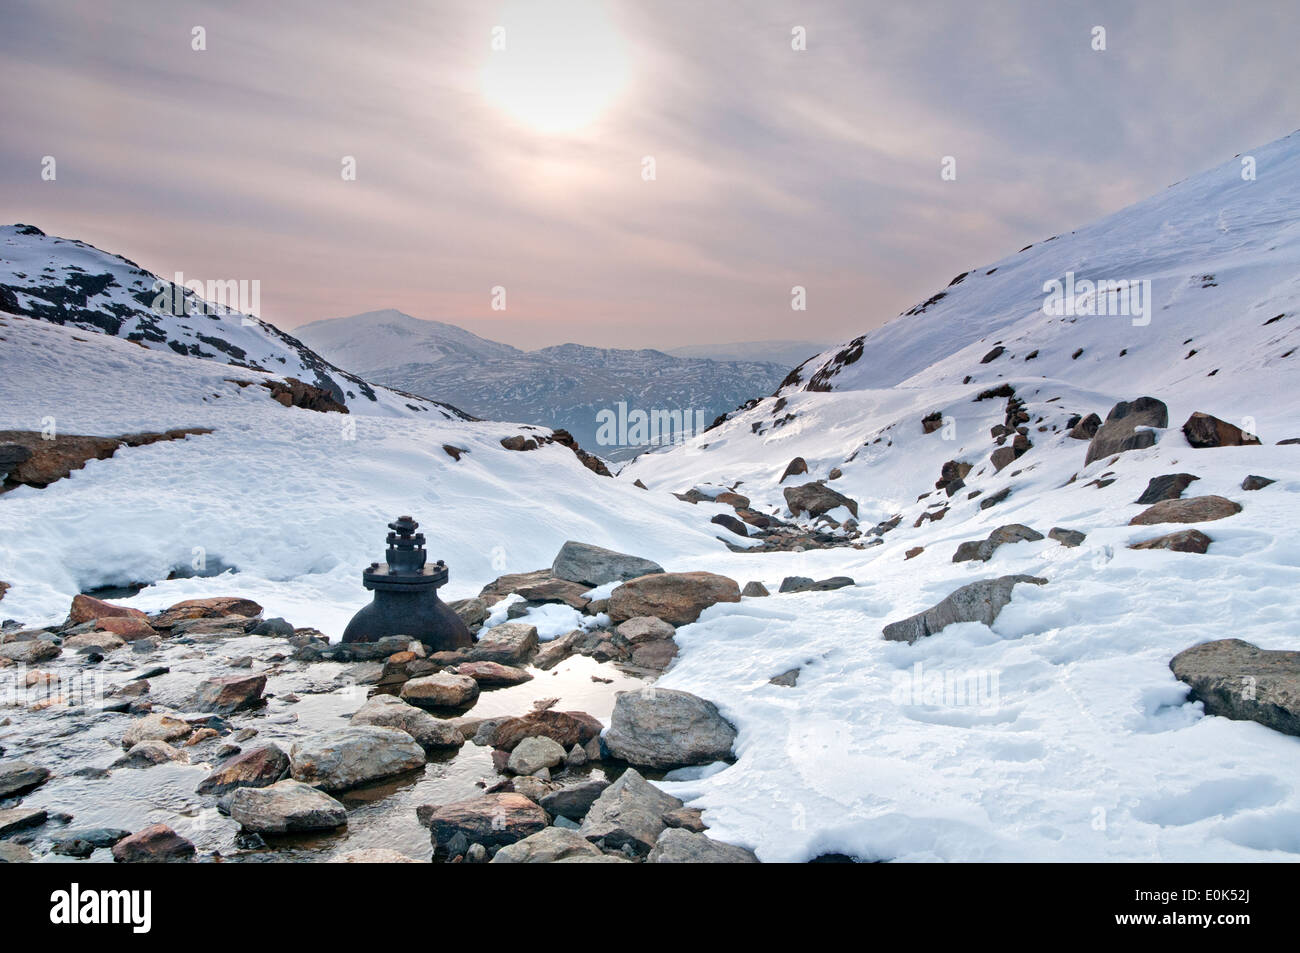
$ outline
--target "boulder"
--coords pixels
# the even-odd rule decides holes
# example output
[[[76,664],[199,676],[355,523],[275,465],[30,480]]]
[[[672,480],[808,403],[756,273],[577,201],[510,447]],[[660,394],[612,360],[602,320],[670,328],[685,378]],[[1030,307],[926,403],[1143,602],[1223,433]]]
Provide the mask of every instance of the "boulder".
[[[262,607],[252,600],[231,596],[224,596],[199,599],[184,600],[170,607],[153,619],[154,628],[170,628],[178,622],[187,620],[216,618],[234,615],[249,618],[254,618],[261,615]]]
[[[492,687],[517,685],[531,680],[533,676],[523,669],[489,661],[465,662],[455,668],[455,674],[471,677],[482,686]]]
[[[1014,586],[1019,583],[1042,585],[1047,583],[1046,579],[1023,574],[1016,574],[978,581],[959,588],[933,607],[902,620],[886,625],[882,632],[883,638],[890,641],[903,641],[911,644],[922,638],[938,633],[947,626],[959,622],[979,622],[991,626],[1001,611],[1010,601]]]
[[[63,642],[63,648],[70,651],[91,650],[102,654],[122,648],[126,644],[124,640],[111,632],[103,631],[92,631],[66,637]]]
[[[80,593],[72,599],[68,622],[75,625],[102,619],[123,617],[147,620],[146,614],[138,609],[111,604]]]
[[[329,791],[344,791],[372,781],[418,769],[425,765],[425,752],[406,732],[393,728],[370,726],[353,726],[327,730],[308,737],[294,744],[290,751],[291,774],[294,779]]]
[[[347,825],[347,812],[343,804],[321,790],[298,781],[286,779],[266,787],[241,787],[236,790],[230,801],[230,815],[244,830],[259,833],[279,833],[326,830]]]
[[[769,679],[769,683],[781,687],[796,687],[801,668],[792,668]]]
[[[1086,534],[1081,531],[1057,527],[1050,530],[1048,535],[1051,539],[1055,540],[1065,547],[1070,548],[1078,547],[1086,538]]]
[[[598,720],[584,713],[549,710],[532,712],[522,717],[506,719],[492,727],[487,742],[493,747],[507,752],[512,751],[525,738],[541,736],[551,739],[566,750],[576,744],[585,745],[602,732],[603,726]]]
[[[581,821],[586,816],[592,805],[604,790],[609,786],[609,782],[602,780],[589,780],[559,788],[541,797],[540,803],[552,816],[568,818],[575,821]]]
[[[0,864],[29,863],[34,859],[30,850],[23,845],[3,840],[0,844]]]
[[[161,713],[151,713],[132,722],[122,738],[122,746],[128,750],[143,741],[154,740],[169,742],[185,740],[195,729],[186,721]]]
[[[39,826],[45,823],[48,818],[48,814],[44,809],[24,807],[20,806],[6,809],[0,809],[0,837],[7,836],[16,832]]]
[[[674,641],[670,639],[641,643],[633,646],[631,660],[632,664],[639,667],[659,671],[666,670],[678,653],[678,647]]]
[[[1243,481],[1240,488],[1246,491],[1254,491],[1262,489],[1276,482],[1276,480],[1256,475],[1248,475]]]
[[[545,810],[528,798],[518,793],[506,792],[485,795],[462,801],[420,809],[417,814],[430,829],[435,851],[445,853],[448,845],[457,835],[462,835],[468,844],[481,844],[488,847],[512,844],[547,828],[550,820]]]
[[[135,642],[146,639],[158,637],[158,632],[146,619],[124,616],[103,618],[94,621],[95,630],[113,634],[125,642]]]
[[[1194,412],[1183,425],[1182,430],[1189,444],[1194,448],[1206,448],[1253,445],[1260,445],[1260,441],[1256,436],[1247,433],[1240,428],[1213,416],[1199,412]]]
[[[241,676],[210,678],[200,682],[191,705],[195,710],[226,715],[239,711],[260,707],[265,704],[262,694],[266,685],[266,674],[251,674]]]
[[[707,572],[687,572],[683,573],[661,573],[643,576],[626,582],[615,589],[610,596],[608,611],[612,620],[618,624],[640,616],[655,616],[675,626],[685,625],[696,621],[703,610],[719,602],[740,602],[740,590],[738,584],[730,578]]]
[[[531,736],[520,741],[511,752],[508,762],[508,768],[511,773],[522,775],[532,775],[544,768],[553,768],[563,763],[566,756],[565,748],[555,741],[544,736]]]
[[[1193,523],[1219,520],[1239,513],[1242,509],[1241,505],[1220,496],[1208,495],[1181,499],[1164,500],[1151,506],[1131,519],[1128,525],[1149,525],[1161,523]]]
[[[617,693],[610,727],[603,740],[613,756],[636,766],[663,769],[709,763],[729,758],[736,735],[735,728],[723,718],[714,704],[690,693],[651,686],[642,690]]]
[[[746,537],[750,536],[744,522],[733,516],[726,514],[715,514],[710,521],[711,523],[722,527],[739,536]]]
[[[1212,539],[1198,530],[1190,529],[1169,534],[1133,544],[1129,548],[1137,550],[1147,550],[1162,549],[1177,552],[1195,553],[1202,554],[1207,553]]]
[[[1068,436],[1075,439],[1091,440],[1101,425],[1102,421],[1096,413],[1090,413],[1075,423],[1068,432]]]
[[[535,626],[520,622],[505,622],[481,633],[479,641],[470,649],[470,661],[490,661],[507,664],[523,662],[538,646],[537,630]]]
[[[480,593],[478,598],[489,607],[495,604],[521,587],[543,583],[554,578],[552,571],[545,569],[522,573],[505,574],[484,586]]]
[[[159,823],[145,828],[118,841],[112,848],[112,856],[116,862],[137,863],[161,863],[186,862],[192,859],[196,852],[194,845],[166,825]]]
[[[617,552],[589,544],[569,540],[562,547],[551,566],[551,572],[556,578],[593,587],[612,582],[625,582],[639,577],[664,572],[663,568],[650,560]]]
[[[1044,538],[1042,534],[1023,524],[1009,524],[994,529],[985,540],[962,542],[952,558],[952,562],[972,561],[988,561],[999,547],[1005,544],[1023,541],[1038,541]]]
[[[761,582],[755,581],[749,581],[744,587],[741,592],[742,597],[748,597],[753,598],[770,596],[770,592]]]
[[[461,747],[466,739],[452,722],[438,718],[419,708],[409,704],[394,696],[381,694],[372,697],[352,716],[350,724],[360,726],[374,726],[399,729],[409,735],[426,751]]]
[[[552,863],[568,861],[578,857],[598,858],[604,856],[599,848],[575,831],[554,827],[548,827],[536,833],[499,849],[491,862],[496,863]]]
[[[702,813],[699,809],[682,807],[665,813],[663,819],[668,828],[676,828],[701,833],[707,829],[702,818]]]
[[[35,789],[45,783],[51,776],[49,769],[19,760],[0,762],[0,799],[15,797]]]
[[[480,598],[469,598],[448,603],[449,608],[458,615],[468,628],[483,624],[490,614],[488,602]]]
[[[778,591],[784,593],[814,591],[830,591],[855,585],[854,579],[847,576],[835,576],[820,580],[814,580],[808,577],[788,576],[783,579]]]
[[[1145,490],[1135,502],[1142,505],[1149,505],[1166,500],[1179,499],[1190,483],[1199,479],[1194,475],[1185,473],[1167,474],[1151,478]]]
[[[63,652],[58,644],[38,638],[29,640],[10,642],[0,645],[0,658],[7,659],[12,662],[29,665],[36,664],[57,658]]]
[[[612,784],[604,790],[591,806],[578,832],[589,841],[603,843],[606,848],[620,849],[627,848],[641,856],[648,854],[665,828],[664,815],[683,806],[680,800],[659,790],[643,778],[635,769],[629,768]]]
[[[584,594],[590,587],[586,585],[558,578],[550,577],[543,580],[517,586],[514,592],[530,603],[539,604],[564,604],[580,611],[586,608],[590,601]]]
[[[467,675],[443,672],[411,679],[403,684],[400,695],[402,701],[425,708],[453,709],[466,707],[476,700],[480,691],[478,683]]]
[[[818,517],[840,506],[847,508],[854,517],[858,517],[858,505],[856,501],[849,498],[822,483],[814,482],[783,489],[783,494],[789,509],[795,515],[806,512],[810,518]]]
[[[537,669],[545,671],[553,668],[575,651],[580,641],[584,639],[586,635],[585,631],[578,629],[557,638],[542,644],[533,659],[532,663]]]
[[[189,763],[189,756],[163,741],[153,740],[145,740],[131,747],[126,754],[115,761],[112,766],[117,767],[137,768],[152,766],[169,762]]]
[[[714,840],[701,833],[670,827],[662,832],[647,858],[647,863],[759,863],[757,857],[749,850]]]
[[[789,477],[808,473],[808,466],[805,459],[801,457],[795,457],[789,463],[785,469],[778,483],[782,483]]]
[[[196,794],[221,796],[239,787],[262,788],[272,785],[286,776],[291,768],[288,755],[276,745],[272,744],[247,751],[237,755],[214,770],[197,786]]]
[[[1130,450],[1151,447],[1156,443],[1156,434],[1149,428],[1162,429],[1168,427],[1168,410],[1163,401],[1150,397],[1141,397],[1131,401],[1122,401],[1116,404],[1091,439],[1086,453],[1085,466],[1099,459]]]
[[[1206,713],[1238,720],[1251,720],[1288,735],[1300,735],[1300,651],[1265,650],[1243,640],[1225,639],[1199,644],[1180,653],[1171,660],[1170,666],[1176,678],[1191,686],[1190,698],[1203,703]]]
[[[655,616],[639,616],[627,620],[616,627],[617,634],[632,644],[672,638],[675,633],[675,628],[670,624]]]

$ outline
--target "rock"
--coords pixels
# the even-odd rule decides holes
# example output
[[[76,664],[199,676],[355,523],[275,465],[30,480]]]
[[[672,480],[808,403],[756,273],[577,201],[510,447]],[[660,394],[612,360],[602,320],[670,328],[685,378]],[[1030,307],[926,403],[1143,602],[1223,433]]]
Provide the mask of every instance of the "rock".
[[[1150,428],[1162,429],[1168,427],[1168,408],[1162,401],[1151,397],[1141,397],[1129,402],[1121,401],[1112,408],[1103,424],[1099,427],[1089,443],[1085,461],[1085,466],[1098,459],[1130,450],[1151,447],[1156,443],[1156,434]]]
[[[734,727],[722,717],[714,704],[687,692],[652,687],[617,693],[610,728],[604,736],[605,746],[613,756],[636,766],[665,769],[713,762],[729,758],[736,735]]]
[[[707,829],[702,819],[702,813],[699,809],[682,807],[664,813],[663,819],[667,828],[681,829],[701,833]]]
[[[1171,660],[1170,667],[1175,677],[1191,686],[1190,698],[1203,703],[1207,714],[1239,720],[1251,720],[1277,731],[1291,735],[1300,735],[1300,651],[1264,650],[1242,640],[1226,639],[1199,644],[1180,653]]]
[[[186,620],[216,618],[230,616],[240,616],[251,619],[261,615],[262,607],[252,600],[229,596],[185,600],[170,607],[154,619],[154,628],[170,628],[178,622]]]
[[[393,728],[370,726],[352,726],[320,732],[294,744],[290,751],[291,772],[293,779],[330,791],[344,791],[372,781],[418,769],[425,765],[424,751],[406,732]]]
[[[1013,447],[1000,447],[991,454],[990,458],[990,462],[994,468],[995,472],[999,472],[1017,459],[1017,455]]]
[[[741,592],[742,597],[765,597],[770,596],[770,593],[762,583],[757,581],[749,581],[744,587]]]
[[[142,619],[130,617],[116,617],[96,620],[95,625],[98,630],[112,633],[126,642],[135,643],[151,640],[158,643],[158,633],[150,623]],[[138,650],[139,646],[133,645]]]
[[[549,827],[530,836],[499,849],[491,863],[553,863],[567,861],[577,857],[598,858],[604,856],[599,848],[575,831],[554,827]]]
[[[518,793],[509,792],[483,795],[475,798],[420,810],[422,821],[431,829],[431,838],[437,854],[441,846],[443,852],[456,835],[463,835],[469,844],[479,843],[487,847],[509,845],[547,828],[550,819],[544,809],[528,798]]]
[[[617,634],[632,644],[672,638],[675,633],[675,628],[670,624],[655,616],[639,616],[627,620],[616,627]]]
[[[1086,534],[1080,531],[1057,527],[1050,530],[1048,536],[1057,541],[1063,546],[1069,548],[1074,548],[1079,546],[1086,538]]]
[[[490,614],[490,608],[486,600],[479,598],[469,598],[448,603],[449,608],[458,615],[468,628],[483,624]]]
[[[741,494],[730,491],[724,491],[713,498],[715,503],[731,506],[736,509],[745,509],[749,507],[751,502],[749,498]]]
[[[949,625],[959,622],[979,622],[991,626],[1000,612],[1010,601],[1014,586],[1019,583],[1042,585],[1047,583],[1046,579],[1020,574],[982,580],[963,586],[929,609],[885,626],[882,633],[884,640],[914,643],[921,638],[936,634]]]
[[[1102,421],[1096,413],[1090,413],[1072,426],[1067,436],[1076,439],[1091,440],[1101,425]]]
[[[124,838],[130,835],[130,831],[111,828],[92,828],[72,831],[53,841],[52,849],[54,853],[84,859],[92,855],[95,850],[101,848],[110,848]]]
[[[138,609],[111,604],[80,593],[72,599],[68,622],[74,625],[115,617],[123,617],[147,620],[146,614]]]
[[[1240,488],[1247,491],[1254,491],[1262,489],[1276,482],[1276,480],[1256,475],[1249,475],[1243,481]]]
[[[586,764],[589,760],[588,756],[585,750],[581,745],[575,744],[571,748],[566,755],[565,762],[566,766],[573,767],[577,767]]]
[[[518,586],[514,592],[528,602],[534,604],[565,604],[580,611],[586,608],[590,601],[584,594],[590,586],[558,578],[550,577],[540,581]]]
[[[554,667],[574,652],[579,641],[585,638],[586,633],[579,629],[542,644],[534,657],[532,664],[540,670],[548,670]]]
[[[0,836],[6,836],[28,828],[37,827],[45,823],[48,817],[46,810],[24,807],[16,807],[5,809],[0,809]]]
[[[458,748],[466,742],[463,733],[450,721],[434,717],[427,712],[390,695],[374,695],[352,716],[351,724],[361,726],[374,726],[392,728],[407,732],[425,751]]]
[[[0,843],[0,864],[19,863],[30,863],[33,859],[33,854],[24,846],[19,844],[5,841]]]
[[[609,600],[609,615],[614,622],[619,623],[641,616],[655,616],[677,627],[697,621],[702,610],[719,602],[740,602],[739,585],[731,578],[707,572],[689,572],[684,573],[662,573],[643,576],[626,582],[613,590]]]
[[[599,721],[586,713],[545,710],[532,712],[524,716],[503,721],[493,727],[489,739],[490,746],[505,751],[512,751],[524,738],[541,736],[549,738],[567,750],[576,744],[585,745],[601,733],[603,726]]]
[[[818,517],[840,506],[845,506],[854,517],[858,517],[858,506],[857,502],[818,482],[784,488],[783,495],[792,514],[808,513],[809,518]]]
[[[987,497],[981,501],[979,506],[980,510],[985,510],[1005,500],[1011,493],[1011,487],[1007,487]]]
[[[152,766],[169,762],[189,763],[189,756],[163,741],[155,740],[145,740],[131,747],[126,754],[113,763],[113,767],[124,767],[135,768]]]
[[[9,642],[0,646],[0,659],[7,659],[12,662],[29,665],[41,663],[58,657],[62,651],[59,645],[43,639],[31,639],[33,640]]]
[[[259,788],[268,787],[286,776],[290,769],[290,758],[278,745],[273,744],[253,749],[238,755],[212,771],[196,788],[196,793],[203,795],[223,795],[233,790],[244,787]]]
[[[1137,550],[1147,550],[1162,549],[1171,551],[1203,554],[1207,552],[1212,539],[1198,530],[1192,529],[1165,535],[1131,545],[1129,548]]]
[[[280,833],[334,829],[347,824],[347,813],[344,805],[319,789],[294,780],[283,780],[266,787],[241,787],[236,790],[230,802],[230,816],[246,830],[261,833]]]
[[[661,834],[647,857],[647,863],[758,863],[757,857],[749,850],[713,840],[704,834],[678,828],[667,828]]]
[[[418,863],[418,861],[390,848],[361,848],[331,857],[326,863],[360,863],[371,864]]]
[[[539,803],[543,797],[555,790],[555,784],[549,778],[549,769],[540,769],[532,775],[516,775],[498,789],[495,785],[490,791],[495,794],[497,790],[507,791],[511,790],[524,796],[535,802]]]
[[[740,520],[734,516],[726,514],[715,514],[710,521],[713,524],[719,525],[737,535],[748,538],[749,534],[745,524]]]
[[[775,685],[783,687],[796,687],[801,668],[793,668],[769,679],[769,683]]]
[[[1243,507],[1236,503],[1220,496],[1208,495],[1181,499],[1167,500],[1154,504],[1130,520],[1128,525],[1148,525],[1162,523],[1192,523],[1219,520],[1239,513]]]
[[[653,561],[606,549],[591,544],[569,541],[562,546],[551,567],[551,573],[557,578],[593,587],[612,582],[623,582],[643,576],[664,572],[663,568]]]
[[[1199,412],[1194,412],[1183,425],[1182,430],[1189,444],[1195,448],[1205,448],[1252,445],[1260,445],[1260,441],[1256,436],[1247,433],[1238,427],[1213,416]]]
[[[465,662],[455,669],[455,673],[472,678],[482,686],[507,686],[520,684],[531,680],[533,676],[523,669],[488,661]]]
[[[815,581],[807,577],[789,576],[784,578],[779,589],[780,593],[815,591],[829,591],[854,585],[855,581],[851,577],[843,576],[837,576]]]
[[[962,542],[952,558],[952,562],[972,561],[988,561],[999,547],[1005,544],[1023,541],[1038,541],[1044,538],[1042,534],[1023,524],[1010,524],[995,528],[985,540]]]
[[[45,783],[51,776],[51,772],[45,767],[34,765],[23,760],[0,762],[0,799],[15,797],[35,789]]]
[[[592,805],[610,784],[603,780],[588,780],[560,788],[547,794],[541,798],[540,803],[552,816],[569,818],[575,821],[580,821],[585,818]]]
[[[804,458],[800,457],[795,457],[790,462],[785,469],[778,483],[783,483],[784,480],[792,476],[808,473],[808,466]]]
[[[563,763],[566,755],[565,748],[555,741],[544,736],[532,736],[522,739],[511,752],[507,767],[512,773],[523,775],[531,775],[544,768],[555,767]]]
[[[426,708],[436,708],[451,709],[466,707],[476,700],[480,691],[478,683],[469,676],[444,672],[408,680],[401,689],[400,696],[403,701]]]
[[[180,741],[188,737],[194,729],[189,723],[169,715],[158,713],[145,715],[131,723],[122,739],[122,746],[128,750],[143,741],[154,740],[167,742]]]
[[[230,714],[235,712],[259,707],[265,704],[262,696],[266,683],[266,674],[256,674],[206,679],[200,683],[196,691],[192,705],[196,710],[221,714]]]
[[[481,633],[480,639],[470,650],[470,659],[474,661],[491,661],[506,664],[522,662],[537,648],[538,642],[536,627],[522,622],[505,622]]]
[[[144,863],[160,863],[183,862],[191,860],[196,852],[194,845],[164,824],[158,823],[145,828],[118,841],[111,850],[115,862]]]
[[[1164,475],[1151,478],[1146,489],[1135,502],[1142,505],[1150,505],[1161,501],[1180,498],[1190,483],[1200,478],[1191,474],[1181,473]]]
[[[604,790],[591,806],[578,832],[589,841],[602,842],[606,847],[615,849],[626,848],[638,855],[648,854],[665,828],[664,814],[684,806],[680,800],[661,791],[645,780],[635,769],[629,768],[612,784]]]
[[[666,670],[678,653],[678,647],[672,639],[641,643],[634,646],[632,651],[631,660],[633,664],[640,667],[657,671]]]
[[[74,651],[89,649],[102,654],[119,649],[125,646],[125,641],[115,634],[105,631],[92,631],[69,636],[63,640],[63,649]]]
[[[295,628],[283,618],[276,617],[264,620],[250,630],[249,634],[263,636],[288,638],[295,634]]]

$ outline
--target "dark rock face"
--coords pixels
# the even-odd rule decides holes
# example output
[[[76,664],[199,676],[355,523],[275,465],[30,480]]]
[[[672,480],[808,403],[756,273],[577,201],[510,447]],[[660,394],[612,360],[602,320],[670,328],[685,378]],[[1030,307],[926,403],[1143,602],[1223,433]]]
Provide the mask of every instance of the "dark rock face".
[[[801,457],[794,457],[787,466],[778,483],[783,483],[788,477],[808,473],[808,466],[805,459]]]
[[[883,638],[890,641],[904,641],[910,644],[939,632],[947,626],[958,622],[977,621],[990,626],[1006,605],[1010,602],[1014,586],[1019,583],[1042,585],[1047,583],[1046,579],[1023,574],[1017,574],[982,580],[959,588],[935,606],[902,620],[886,625],[882,632]]]
[[[1184,473],[1162,475],[1151,478],[1146,489],[1135,502],[1142,505],[1149,505],[1166,500],[1179,499],[1190,483],[1199,479],[1196,475]]]
[[[814,580],[808,577],[789,576],[784,578],[779,589],[781,593],[816,591],[829,591],[854,585],[856,580],[847,576],[837,576],[819,580]]]
[[[1048,536],[1068,548],[1073,548],[1079,546],[1086,538],[1086,534],[1080,531],[1058,527],[1050,530]]]
[[[745,524],[736,517],[725,514],[718,514],[713,516],[710,522],[713,524],[719,525],[737,535],[747,538],[749,534]]]
[[[1090,413],[1072,425],[1067,436],[1076,439],[1091,440],[1101,425],[1102,421],[1096,413]]]
[[[267,787],[284,778],[290,770],[290,759],[282,749],[275,745],[268,745],[242,753],[216,768],[197,787],[196,792],[203,795],[222,795],[241,787]]]
[[[1152,397],[1141,397],[1129,402],[1122,401],[1116,404],[1091,439],[1085,461],[1085,466],[1098,459],[1129,450],[1146,448],[1155,445],[1156,436],[1151,430],[1138,428],[1151,428],[1162,429],[1168,427],[1168,410],[1164,402]]]
[[[1207,495],[1198,497],[1165,500],[1151,506],[1130,520],[1130,525],[1149,525],[1161,523],[1191,523],[1212,521],[1232,516],[1241,511],[1241,505],[1217,495]]]
[[[1141,550],[1161,549],[1179,552],[1203,554],[1207,552],[1213,539],[1198,530],[1192,529],[1165,535],[1131,545],[1130,549]]]
[[[845,506],[855,518],[858,514],[858,503],[821,483],[814,482],[784,489],[783,493],[788,506],[792,513],[807,512],[810,517],[820,516],[840,506]]]
[[[1181,428],[1189,444],[1195,448],[1205,448],[1254,445],[1260,445],[1260,440],[1252,434],[1248,434],[1238,427],[1213,416],[1195,411]]]
[[[1249,475],[1243,481],[1241,485],[1242,490],[1253,491],[1262,489],[1276,482],[1276,480],[1256,475]]]
[[[1277,731],[1292,735],[1300,735],[1300,652],[1264,650],[1237,638],[1202,643],[1180,653],[1169,663],[1175,677],[1191,686],[1190,699],[1203,702],[1206,713],[1234,719],[1255,721]]]
[[[334,412],[348,414],[349,410],[347,406],[335,399],[335,395],[329,391],[317,386],[305,383],[293,377],[288,377],[283,381],[275,380],[263,382],[263,386],[270,390],[272,398],[285,407],[296,407],[321,412]]]
[[[12,797],[28,792],[45,783],[51,777],[51,772],[46,768],[21,761],[0,762],[0,799]]]

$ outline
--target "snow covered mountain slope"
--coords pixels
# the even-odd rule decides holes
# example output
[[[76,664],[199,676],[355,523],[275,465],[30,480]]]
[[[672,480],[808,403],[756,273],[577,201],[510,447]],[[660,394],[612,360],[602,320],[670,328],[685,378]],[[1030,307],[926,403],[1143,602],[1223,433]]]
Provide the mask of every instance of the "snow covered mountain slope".
[[[771,340],[767,341],[747,341],[710,345],[688,345],[664,350],[672,356],[688,358],[704,358],[721,361],[756,361],[780,364],[785,367],[791,367],[801,363],[809,357],[825,350],[829,342],[818,343],[810,341],[788,340]]]
[[[479,337],[454,326],[417,319],[392,310],[316,322],[297,329],[301,338],[331,360],[377,382],[417,394],[434,395],[482,418],[526,421],[568,430],[583,447],[613,459],[625,459],[645,448],[608,442],[600,431],[598,416],[603,410],[617,414],[620,402],[630,411],[675,411],[686,416],[689,428],[696,433],[739,402],[771,391],[785,373],[785,366],[759,361],[729,361],[676,357],[651,349],[613,349],[564,344],[527,352]]]
[[[202,283],[207,296],[149,273],[123,257],[106,253],[80,241],[48,236],[32,225],[0,226],[0,309],[69,327],[116,336],[148,348],[217,361],[237,367],[265,371],[279,378],[291,377],[323,390],[354,413],[404,416],[434,413],[443,418],[464,417],[462,412],[435,399],[419,398],[378,387],[329,363],[296,338],[231,306],[260,297],[249,284]]]
[[[391,417],[322,413],[278,404],[259,388],[236,385],[229,365],[140,347],[130,341],[0,312],[0,430],[39,430],[51,424],[62,434],[114,435],[188,427],[212,428],[210,435],[122,450],[42,489],[22,486],[0,495],[0,578],[11,584],[0,609],[4,616],[37,622],[62,618],[74,593],[101,585],[159,581],[136,604],[172,600],[219,585],[259,594],[272,614],[284,614],[336,634],[368,597],[358,572],[382,554],[386,522],[408,511],[421,522],[432,555],[450,565],[449,599],[469,596],[501,573],[548,566],[564,541],[571,538],[636,551],[671,564],[685,551],[706,552],[720,548],[707,523],[678,501],[590,472],[569,448],[552,443],[524,453],[504,449],[500,440],[518,434],[541,436],[546,431],[513,424],[446,419],[432,414]],[[207,579],[164,580],[172,570],[189,568],[199,555],[208,564],[234,566],[239,577],[224,584]],[[443,446],[462,450],[458,461]]]

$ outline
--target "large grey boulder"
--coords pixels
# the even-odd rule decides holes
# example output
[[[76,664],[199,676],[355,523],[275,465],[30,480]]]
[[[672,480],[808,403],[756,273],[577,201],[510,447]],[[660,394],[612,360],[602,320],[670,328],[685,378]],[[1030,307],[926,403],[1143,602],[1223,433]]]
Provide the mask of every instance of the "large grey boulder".
[[[479,641],[470,649],[469,660],[497,662],[503,664],[516,664],[522,662],[538,648],[538,639],[536,627],[522,622],[506,622],[482,632]]]
[[[855,518],[858,514],[858,505],[856,501],[821,483],[815,482],[784,488],[783,494],[790,512],[797,515],[805,511],[811,519],[820,516],[840,506],[846,507]]]
[[[639,855],[648,854],[665,828],[664,814],[684,806],[680,800],[659,790],[647,781],[634,769],[629,768],[597,798],[588,812],[578,832],[589,841],[603,842],[606,847],[617,849],[627,847]]]
[[[153,740],[171,742],[185,739],[195,730],[188,722],[172,716],[161,713],[152,713],[133,721],[124,734],[122,740],[122,747],[129,749],[144,741]]]
[[[230,816],[246,830],[261,833],[278,833],[334,829],[347,824],[346,808],[337,800],[316,788],[294,780],[284,780],[263,788],[241,787],[234,792],[230,804]]]
[[[453,709],[467,706],[477,699],[480,692],[479,684],[471,676],[440,672],[436,674],[410,679],[404,683],[400,692],[400,698],[403,702],[427,708]]]
[[[1025,574],[1016,574],[978,581],[959,588],[933,607],[902,620],[885,625],[882,634],[885,640],[914,643],[921,638],[936,634],[950,624],[973,621],[991,625],[1001,611],[1010,601],[1014,586],[1019,583],[1042,585],[1047,583],[1046,579]]]
[[[703,610],[719,602],[739,602],[741,597],[738,583],[728,577],[708,572],[697,571],[681,573],[661,573],[643,576],[626,582],[613,590],[609,599],[608,612],[613,622],[620,623],[639,617],[654,616],[674,626],[680,626],[695,622]]]
[[[510,754],[507,766],[509,771],[518,775],[531,775],[545,768],[550,769],[564,762],[566,753],[564,748],[555,741],[547,737],[538,735],[525,738],[518,743]]]
[[[266,685],[266,674],[258,674],[212,678],[202,681],[195,692],[192,707],[195,711],[228,714],[265,705],[262,695]]]
[[[730,757],[736,734],[735,728],[723,718],[713,703],[686,692],[652,687],[617,694],[610,727],[603,738],[611,755],[637,766],[662,769],[710,763]]]
[[[1130,520],[1130,525],[1150,525],[1162,523],[1192,523],[1213,521],[1237,514],[1242,510],[1241,505],[1218,495],[1207,495],[1195,497],[1164,500],[1154,504]]]
[[[552,863],[570,861],[579,857],[597,858],[603,856],[599,848],[575,831],[557,827],[549,827],[537,833],[499,849],[491,863]]]
[[[704,834],[677,828],[668,828],[663,831],[647,858],[647,863],[759,863],[757,857],[749,850],[714,840]]]
[[[1149,479],[1148,486],[1135,502],[1142,505],[1149,505],[1166,500],[1180,498],[1191,482],[1198,480],[1196,475],[1185,473],[1163,474]]]
[[[1225,639],[1200,644],[1181,652],[1171,660],[1170,667],[1175,677],[1191,686],[1190,699],[1202,702],[1207,713],[1238,720],[1251,720],[1283,733],[1300,736],[1300,651],[1265,650],[1239,639]]]
[[[552,575],[561,579],[593,587],[616,581],[623,582],[646,575],[665,572],[662,567],[650,560],[614,551],[590,544],[573,541],[569,541],[564,544],[554,560],[551,570]]]
[[[389,695],[377,695],[370,698],[351,718],[351,724],[362,726],[375,726],[399,729],[409,735],[426,750],[458,748],[466,741],[461,733],[450,721],[438,718],[396,697]]]
[[[393,728],[369,726],[356,726],[326,730],[293,744],[290,753],[291,772],[294,779],[329,791],[344,791],[372,781],[417,769],[425,764],[425,752],[406,732]]]
[[[1099,427],[1089,443],[1085,461],[1085,466],[1098,459],[1129,450],[1150,447],[1156,443],[1156,435],[1149,428],[1162,429],[1168,427],[1168,410],[1164,402],[1152,397],[1141,397],[1131,401],[1121,401],[1112,408],[1103,424]]]
[[[1038,541],[1044,538],[1042,534],[1023,524],[1010,524],[995,528],[985,540],[962,542],[952,558],[952,562],[973,561],[988,561],[999,547],[1005,544],[1023,541]]]

